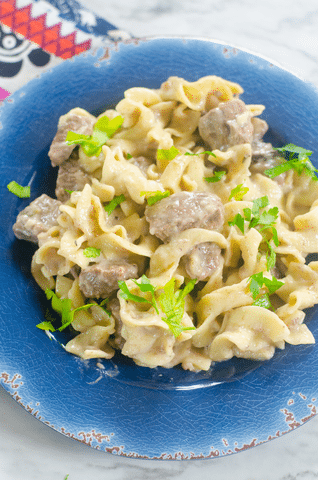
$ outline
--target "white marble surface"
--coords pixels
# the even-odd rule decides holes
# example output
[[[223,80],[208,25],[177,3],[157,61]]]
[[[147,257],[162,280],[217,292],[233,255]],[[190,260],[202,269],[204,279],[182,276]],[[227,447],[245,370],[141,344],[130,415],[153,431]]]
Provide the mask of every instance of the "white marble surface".
[[[41,423],[20,407],[4,390],[0,388],[0,480],[63,480],[68,473],[68,480],[161,480],[165,479],[184,480],[195,478],[202,480],[314,480],[318,478],[318,418],[316,417],[300,428],[280,438],[239,454],[212,460],[173,462],[162,462],[126,459],[99,452],[63,436]],[[82,3],[120,28],[138,36],[165,34],[202,36],[221,40],[259,53],[274,60],[300,76],[318,85],[318,5],[317,0],[202,0],[82,0]]]

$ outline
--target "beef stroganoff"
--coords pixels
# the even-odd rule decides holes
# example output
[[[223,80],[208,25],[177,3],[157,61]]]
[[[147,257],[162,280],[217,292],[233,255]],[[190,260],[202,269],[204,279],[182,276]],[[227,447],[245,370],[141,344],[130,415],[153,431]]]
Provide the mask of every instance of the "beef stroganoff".
[[[265,107],[261,105],[246,105],[239,97],[243,90],[240,85],[215,76],[206,76],[194,82],[171,76],[159,89],[130,88],[114,109],[107,110],[97,118],[81,108],[75,108],[60,118],[57,131],[49,152],[52,165],[58,168],[55,200],[44,194],[32,202],[19,214],[13,229],[17,237],[39,244],[32,260],[32,274],[63,319],[61,328],[47,320],[37,327],[53,331],[71,325],[77,334],[65,346],[67,351],[83,358],[112,358],[116,349],[142,366],[171,368],[177,365],[192,371],[208,370],[212,363],[238,357],[259,360],[271,359],[276,349],[283,349],[286,342],[292,345],[314,343],[314,338],[304,321],[304,309],[318,303],[318,261],[305,262],[308,253],[318,253],[318,181],[305,149],[291,145],[276,150],[262,139],[269,126],[260,117]]]

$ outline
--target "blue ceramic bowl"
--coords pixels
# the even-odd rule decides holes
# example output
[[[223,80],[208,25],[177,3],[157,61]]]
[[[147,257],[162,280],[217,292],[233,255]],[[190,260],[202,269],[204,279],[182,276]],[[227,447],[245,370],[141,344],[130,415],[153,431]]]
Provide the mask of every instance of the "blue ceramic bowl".
[[[25,186],[32,178],[32,199],[44,192],[53,195],[56,172],[51,168],[47,154],[60,116],[78,105],[96,114],[118,102],[126,89],[135,86],[156,88],[172,74],[193,81],[211,73],[239,83],[245,91],[241,98],[246,102],[264,104],[267,108],[262,116],[270,126],[267,139],[277,145],[292,142],[318,153],[318,94],[314,87],[267,60],[246,51],[213,41],[193,38],[149,38],[119,43],[110,48],[74,58],[33,80],[9,98],[0,108],[1,182],[1,200],[2,216],[0,258],[0,320],[0,372],[1,384],[26,408],[35,416],[58,431],[102,450],[120,455],[144,458],[209,458],[241,451],[281,435],[304,423],[315,414],[315,403],[318,396],[318,351],[316,346],[288,346],[266,362],[233,360],[219,364],[208,372],[192,373],[176,368],[170,370],[138,367],[120,355],[107,362],[84,361],[65,352],[61,344],[66,343],[69,333],[61,333],[50,339],[34,325],[43,321],[46,304],[43,294],[32,279],[29,267],[34,248],[25,242],[15,240],[11,229],[17,214],[29,201],[16,198],[5,187],[12,179]],[[307,320],[314,335],[318,335],[318,313],[315,307],[308,312]]]

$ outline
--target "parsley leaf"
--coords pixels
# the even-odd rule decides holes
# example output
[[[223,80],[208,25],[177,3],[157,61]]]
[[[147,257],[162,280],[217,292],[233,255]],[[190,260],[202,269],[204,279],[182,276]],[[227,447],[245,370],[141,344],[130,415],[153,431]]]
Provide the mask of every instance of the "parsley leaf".
[[[204,152],[196,153],[192,153],[188,152],[184,153],[184,155],[193,156],[200,156],[198,155],[206,154],[216,157],[216,155],[211,151],[202,151]]]
[[[139,303],[147,303],[151,305],[155,308],[156,312],[159,313],[158,309],[157,304],[154,297],[154,291],[155,287],[153,287],[147,277],[144,274],[141,279],[141,283],[139,284],[135,280],[136,285],[140,288],[141,291],[145,292],[150,291],[152,295],[152,299],[150,300],[140,296],[132,294],[129,289],[125,281],[118,281],[118,285],[121,292],[118,294],[127,301],[131,301]]]
[[[276,262],[276,253],[271,244],[268,241],[266,242],[268,251],[267,256],[267,271],[270,271],[275,266]]]
[[[57,330],[53,327],[51,321],[44,321],[36,325],[36,327],[43,330],[47,330],[53,332]]]
[[[158,315],[159,313],[159,312],[157,304],[155,297],[155,288],[150,282],[146,275],[142,275],[140,284],[134,280],[134,282],[139,288],[143,293],[148,292],[150,292],[152,297],[152,304]]]
[[[141,196],[145,195],[147,200],[148,205],[152,205],[164,198],[170,196],[170,191],[168,190],[163,191],[165,192],[159,191],[144,191],[140,192],[140,196]]]
[[[226,174],[226,171],[221,170],[219,171],[215,171],[213,176],[209,177],[205,177],[204,180],[210,183],[214,183],[220,181],[222,177]]]
[[[180,154],[180,151],[175,147],[173,146],[169,148],[171,149],[157,149],[157,160],[165,161],[169,161],[173,160],[176,156]]]
[[[197,279],[190,280],[186,285],[183,290],[181,289],[174,292],[175,286],[175,278],[173,278],[164,286],[164,290],[159,297],[159,303],[163,312],[166,316],[161,318],[169,327],[173,334],[177,338],[184,330],[195,330],[195,327],[184,327],[181,323],[184,312],[185,302],[185,296],[193,289]]]
[[[241,201],[246,193],[248,192],[249,188],[247,187],[243,187],[243,184],[239,184],[234,188],[232,189],[230,194],[229,199],[233,198],[237,201]]]
[[[312,151],[303,148],[292,144],[288,144],[283,147],[274,149],[284,154],[287,158],[285,162],[270,169],[265,170],[263,173],[271,178],[274,178],[284,172],[289,170],[294,169],[299,175],[303,173],[310,176],[314,181],[318,181],[317,175],[318,169],[315,168],[311,162],[308,157],[312,155]]]
[[[244,219],[240,213],[237,213],[233,220],[228,222],[229,226],[237,226],[244,235],[244,223],[245,223]]]
[[[7,185],[8,190],[12,193],[20,198],[29,198],[30,196],[30,186],[22,186],[17,183],[18,182],[12,181]]]
[[[175,278],[173,278],[163,287],[163,291],[159,296],[158,300],[162,311],[165,315],[162,319],[169,327],[174,336],[177,337],[185,330],[194,330],[196,327],[184,327],[181,323],[183,317],[185,304],[185,296],[192,291],[196,282],[196,279],[190,280],[183,289],[180,289],[175,292]],[[155,297],[156,289],[150,282],[146,275],[143,275],[139,284],[135,279],[134,282],[139,288],[141,292],[145,293],[149,292],[151,295],[151,301],[145,298],[131,293],[127,285],[124,281],[118,281],[118,284],[121,291],[119,295],[126,300],[141,303],[147,303],[153,306],[159,315],[158,305]]]
[[[253,200],[252,213],[255,216],[259,214],[260,209],[264,208],[269,205],[269,200],[267,196],[263,196]]]
[[[126,200],[125,196],[122,194],[118,196],[115,196],[108,204],[104,205],[105,212],[109,215],[112,213],[119,204]]]
[[[270,308],[271,304],[269,299],[269,295],[273,294],[277,290],[284,284],[284,282],[277,280],[274,276],[270,279],[264,276],[263,272],[258,272],[260,273],[255,274],[250,277],[250,283],[249,287],[252,294],[254,300],[253,305],[257,305],[266,308]],[[260,290],[264,285],[267,289],[269,293],[260,296]]]
[[[46,289],[45,292],[47,299],[51,301],[52,308],[61,315],[62,326],[57,329],[56,330],[50,321],[42,322],[36,326],[41,329],[45,330],[49,330],[53,332],[57,330],[62,331],[72,323],[74,319],[74,313],[78,311],[88,309],[96,304],[88,304],[72,309],[72,303],[71,299],[66,298],[61,300],[55,293],[55,292],[49,289]]]
[[[96,257],[100,256],[101,250],[93,247],[86,247],[83,251],[84,256],[86,256],[88,258],[98,258]]]
[[[265,244],[267,251],[267,270],[270,271],[275,266],[276,258],[276,254],[273,247],[268,240],[268,233],[270,234],[275,246],[279,246],[279,241],[277,231],[274,226],[279,214],[279,210],[276,206],[271,208],[267,211],[260,211],[270,204],[267,195],[253,200],[252,208],[244,208],[243,211],[244,217],[239,213],[235,216],[233,220],[228,222],[228,226],[237,226],[244,235],[245,221],[249,222],[249,228],[255,228],[263,235],[263,246]]]
[[[272,306],[270,301],[269,296],[268,294],[264,294],[254,301],[252,305],[261,307],[269,309],[267,308],[270,308]]]
[[[120,116],[110,119],[106,116],[101,116],[97,121],[94,126],[92,135],[79,134],[68,130],[66,138],[66,143],[69,145],[77,144],[81,145],[82,149],[87,156],[98,156],[100,153],[103,145],[107,143],[107,142],[121,126],[124,120],[124,118]]]
[[[103,309],[107,314],[110,318],[111,314],[111,311],[107,310],[106,306],[109,301],[109,299],[107,298],[103,300],[102,301],[99,305],[99,306],[103,308]]]

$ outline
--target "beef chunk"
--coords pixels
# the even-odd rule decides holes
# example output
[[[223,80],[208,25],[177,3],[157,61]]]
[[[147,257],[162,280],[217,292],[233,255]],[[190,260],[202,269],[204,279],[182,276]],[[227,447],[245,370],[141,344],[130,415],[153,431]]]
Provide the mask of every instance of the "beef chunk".
[[[231,146],[252,142],[253,134],[253,126],[251,120],[251,115],[244,102],[238,99],[233,99],[235,100],[220,103],[218,107],[211,110],[200,118],[198,126],[200,135],[205,142],[213,149],[218,149],[224,151]]]
[[[86,111],[79,108],[75,108],[66,114],[60,117],[58,124],[58,129],[52,143],[48,154],[50,158],[53,167],[59,165],[70,157],[71,154],[76,145],[67,145],[66,140],[67,132],[72,131],[79,134],[92,135],[93,131],[93,127],[96,121],[96,119]]]
[[[77,158],[71,156],[71,158],[65,161],[61,164],[59,168],[58,173],[55,192],[56,196],[60,201],[64,202],[68,199],[70,195],[66,190],[73,191],[82,191],[86,183],[91,184],[91,176],[84,171],[79,164]]]
[[[110,263],[106,261],[101,261],[103,262],[89,266],[81,271],[79,278],[79,287],[83,294],[88,298],[106,298],[113,292],[118,289],[118,280],[125,280],[138,277],[138,268],[136,264],[123,263],[119,264]]]
[[[224,207],[219,197],[215,194],[203,192],[180,192],[163,199],[151,206],[147,206],[145,212],[146,218],[150,225],[150,233],[156,236],[164,242],[169,241],[172,237],[185,230],[193,228],[201,228],[211,230],[218,230],[222,227],[224,220]]]
[[[184,263],[186,271],[189,277],[198,279],[199,281],[207,279],[217,269],[220,264],[221,254],[221,249],[216,243],[207,242],[196,245],[184,258]]]
[[[18,214],[16,222],[13,226],[14,233],[17,238],[26,240],[34,243],[38,243],[38,235],[43,232],[47,232],[52,226],[57,225],[57,219],[60,213],[59,208],[62,202],[51,198],[45,194],[42,195],[29,204],[27,207]]]

